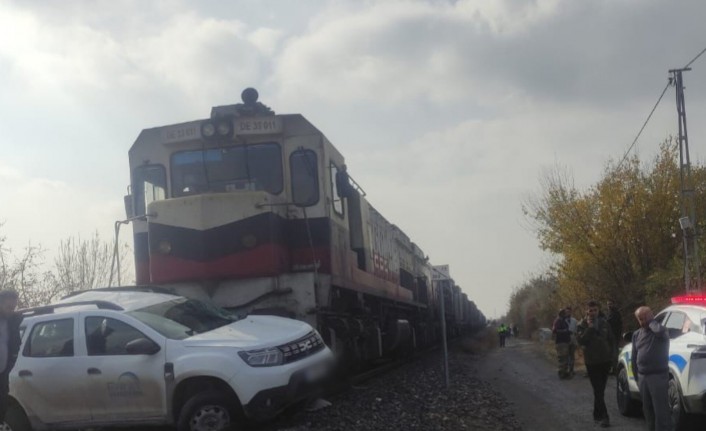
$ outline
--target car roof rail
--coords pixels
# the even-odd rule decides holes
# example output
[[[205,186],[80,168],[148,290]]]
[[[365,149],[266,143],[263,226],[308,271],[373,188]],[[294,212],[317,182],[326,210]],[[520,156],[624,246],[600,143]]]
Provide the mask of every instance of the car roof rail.
[[[54,313],[57,308],[64,308],[87,305],[93,305],[100,309],[120,311],[124,310],[122,307],[112,302],[100,300],[95,300],[91,301],[82,301],[63,303],[27,308],[18,310],[19,313],[26,317]]]
[[[93,291],[112,292],[145,292],[167,294],[175,294],[174,290],[160,286],[144,285],[137,285],[133,286],[121,286],[103,287],[81,290],[72,292],[61,298],[65,299],[87,292]]]

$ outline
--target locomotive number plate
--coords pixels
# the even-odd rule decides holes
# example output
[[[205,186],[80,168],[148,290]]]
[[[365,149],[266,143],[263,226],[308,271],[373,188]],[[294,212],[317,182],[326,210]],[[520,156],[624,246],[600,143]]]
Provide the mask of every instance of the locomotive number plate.
[[[184,126],[183,125],[168,127],[162,131],[162,137],[163,141],[168,142],[177,142],[195,139],[200,133],[197,125],[192,124]]]
[[[265,134],[280,133],[282,130],[282,119],[279,117],[272,116],[270,117],[238,118],[235,123],[235,134],[239,135],[256,134]]]

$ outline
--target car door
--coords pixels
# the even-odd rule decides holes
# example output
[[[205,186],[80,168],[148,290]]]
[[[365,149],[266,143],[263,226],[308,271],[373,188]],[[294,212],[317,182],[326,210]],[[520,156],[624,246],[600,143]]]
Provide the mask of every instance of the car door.
[[[81,328],[84,335],[81,348],[85,353],[84,375],[87,379],[88,399],[94,421],[98,424],[123,423],[133,421],[151,421],[166,417],[166,395],[164,375],[165,356],[164,339],[160,338],[148,328],[137,328],[140,324],[122,316],[93,313],[81,313]],[[137,354],[128,352],[127,343],[140,339],[150,340],[158,350],[151,354]]]
[[[700,344],[702,337],[700,333],[692,330],[694,324],[683,311],[677,310],[673,310],[670,314],[664,325],[668,331],[670,339],[669,360],[671,364],[679,373],[678,377],[680,382],[685,382],[684,376],[688,375],[689,361],[695,344]],[[688,388],[681,388],[685,390]]]
[[[75,356],[76,324],[74,317],[54,318],[49,317],[40,320],[26,329],[29,331],[17,364],[11,373],[11,392],[22,404],[29,416],[34,416],[46,424],[82,424],[90,422],[91,416],[85,397],[85,377],[80,359]]]

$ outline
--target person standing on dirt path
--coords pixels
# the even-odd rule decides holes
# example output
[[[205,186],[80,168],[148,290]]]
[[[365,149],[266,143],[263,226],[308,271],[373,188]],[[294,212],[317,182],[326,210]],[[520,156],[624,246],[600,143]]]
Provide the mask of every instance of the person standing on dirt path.
[[[506,343],[506,339],[508,331],[508,329],[504,323],[501,323],[497,330],[498,331],[499,341],[499,347],[505,347]]]
[[[571,340],[570,338],[568,357],[568,371],[571,376],[575,375],[574,374],[575,354],[578,346],[577,335],[577,331],[578,321],[572,315],[572,307],[568,305],[565,309],[566,319],[570,334]]]
[[[672,431],[672,423],[668,395],[669,370],[668,366],[669,358],[669,336],[666,328],[654,319],[654,315],[650,307],[642,306],[635,311],[635,316],[641,328],[634,332],[632,338],[632,346],[631,363],[634,375],[639,387],[647,429],[651,431]]]
[[[565,310],[563,309],[559,311],[557,318],[554,321],[552,329],[555,339],[558,364],[558,375],[560,379],[564,379],[571,378],[568,368],[569,345],[571,340]]]
[[[596,423],[605,428],[611,426],[605,400],[605,390],[612,361],[615,341],[610,327],[607,321],[599,315],[601,306],[595,301],[589,301],[587,315],[578,325],[578,342],[583,347],[584,359],[594,395],[594,401],[593,418]]]

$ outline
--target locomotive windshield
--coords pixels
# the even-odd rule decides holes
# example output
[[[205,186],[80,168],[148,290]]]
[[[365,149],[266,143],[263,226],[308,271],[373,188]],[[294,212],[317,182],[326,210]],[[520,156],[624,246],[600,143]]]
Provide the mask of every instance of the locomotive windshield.
[[[174,197],[210,192],[225,192],[241,190],[262,190],[274,194],[281,193],[283,186],[282,159],[280,146],[276,143],[265,143],[245,146],[235,146],[212,149],[197,150],[178,152],[172,155],[171,166],[171,173],[173,193]]]

